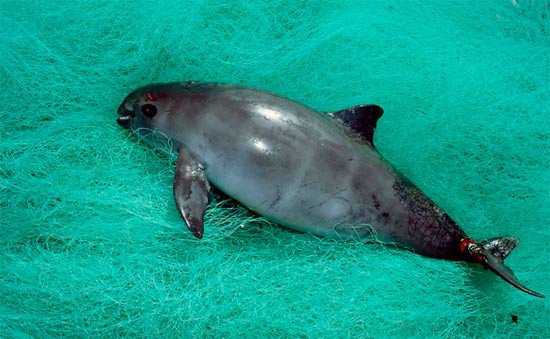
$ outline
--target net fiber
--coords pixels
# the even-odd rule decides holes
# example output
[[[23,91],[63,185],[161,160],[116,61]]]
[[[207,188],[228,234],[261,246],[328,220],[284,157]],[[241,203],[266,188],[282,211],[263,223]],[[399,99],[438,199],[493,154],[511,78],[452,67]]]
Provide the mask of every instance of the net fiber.
[[[375,137],[380,152],[455,218],[476,240],[499,235],[515,235],[523,242],[506,261],[526,285],[549,296],[550,154],[550,5],[547,0],[427,1],[160,1],[11,1],[0,1],[0,98],[2,114],[0,125],[0,337],[54,336],[333,337],[536,337],[549,337],[550,301],[523,294],[481,268],[459,263],[435,260],[386,246],[321,239],[275,227],[233,203],[217,199],[207,211],[205,239],[197,241],[183,225],[172,199],[173,158],[163,157],[124,132],[115,122],[117,106],[129,91],[147,83],[196,79],[244,84],[274,91],[325,112],[363,103],[377,103],[386,109]]]

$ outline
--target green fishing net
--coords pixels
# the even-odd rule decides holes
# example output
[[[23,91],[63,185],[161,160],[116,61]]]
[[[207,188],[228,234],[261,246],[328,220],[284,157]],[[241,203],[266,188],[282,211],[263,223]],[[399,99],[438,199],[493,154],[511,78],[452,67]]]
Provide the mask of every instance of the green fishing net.
[[[0,9],[0,337],[117,337],[426,337],[549,337],[550,302],[520,292],[479,266],[426,258],[391,246],[324,239],[279,228],[222,197],[216,197],[207,212],[204,239],[195,240],[178,215],[172,196],[174,157],[161,156],[115,124],[117,106],[131,90],[152,82],[199,80],[239,83],[275,92],[322,111],[331,111],[363,103],[377,103],[386,109],[374,139],[380,153],[435,200],[476,240],[503,235],[517,236],[522,243],[506,261],[521,281],[531,288],[550,296],[550,4],[547,0],[427,1],[210,1],[37,1],[3,0]]]

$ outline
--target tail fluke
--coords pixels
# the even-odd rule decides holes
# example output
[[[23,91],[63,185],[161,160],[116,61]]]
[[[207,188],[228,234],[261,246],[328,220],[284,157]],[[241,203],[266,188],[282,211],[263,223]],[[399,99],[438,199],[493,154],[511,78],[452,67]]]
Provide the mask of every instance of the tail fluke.
[[[545,298],[545,296],[537,292],[533,291],[522,285],[516,277],[511,269],[504,264],[504,260],[517,245],[519,243],[518,239],[511,237],[502,237],[485,240],[479,243],[477,243],[471,239],[464,239],[461,244],[464,249],[470,256],[473,261],[481,264],[495,273],[503,279],[518,289],[524,292],[537,297]]]

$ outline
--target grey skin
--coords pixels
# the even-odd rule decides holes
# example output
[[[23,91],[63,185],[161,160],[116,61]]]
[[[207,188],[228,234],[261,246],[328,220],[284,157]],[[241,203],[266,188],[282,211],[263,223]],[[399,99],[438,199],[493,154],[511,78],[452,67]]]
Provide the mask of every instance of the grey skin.
[[[253,211],[283,226],[321,236],[349,239],[373,239],[395,243],[429,257],[480,263],[522,291],[540,297],[544,296],[521,285],[503,260],[518,243],[517,239],[507,236],[476,243],[452,219],[414,185],[395,170],[374,148],[373,135],[378,118],[384,113],[377,105],[364,105],[323,115],[299,103],[256,89],[230,85],[192,82],[156,84],[140,88],[129,94],[118,109],[118,123],[136,132],[147,143],[168,152],[180,151],[174,181],[174,195],[179,212],[194,235],[201,239],[204,233],[203,217],[211,184]]]

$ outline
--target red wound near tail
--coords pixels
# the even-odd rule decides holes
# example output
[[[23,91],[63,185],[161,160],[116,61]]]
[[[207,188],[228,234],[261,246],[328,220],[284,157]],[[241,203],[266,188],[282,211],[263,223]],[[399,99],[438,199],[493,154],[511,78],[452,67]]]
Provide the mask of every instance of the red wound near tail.
[[[476,241],[470,238],[465,238],[460,241],[459,247],[462,254],[465,254],[472,258],[474,262],[482,264],[485,263],[486,259],[483,255],[479,250],[480,246],[476,242]]]

